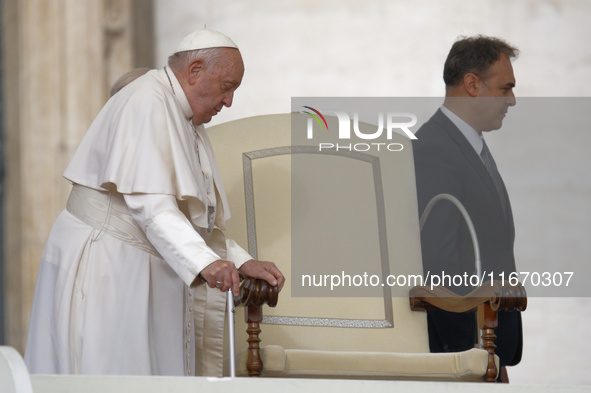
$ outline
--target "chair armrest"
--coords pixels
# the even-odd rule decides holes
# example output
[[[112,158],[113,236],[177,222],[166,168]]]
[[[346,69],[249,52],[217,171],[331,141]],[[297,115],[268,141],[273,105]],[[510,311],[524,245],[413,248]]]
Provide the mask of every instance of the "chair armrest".
[[[270,307],[274,307],[277,305],[279,290],[278,286],[273,286],[261,279],[256,279],[249,277],[244,277],[244,280],[241,282],[240,287],[239,296],[235,300],[235,306],[261,306],[266,303]]]
[[[411,289],[409,293],[410,297],[410,306],[413,311],[420,311],[436,309],[459,313],[476,311],[479,305],[488,303],[493,311],[510,311],[514,310],[523,311],[527,308],[527,297],[525,289],[520,282],[513,286],[507,283],[503,286],[499,281],[488,281],[468,294],[463,296],[458,295],[451,291],[443,287],[437,286],[432,287],[426,286],[416,286]]]

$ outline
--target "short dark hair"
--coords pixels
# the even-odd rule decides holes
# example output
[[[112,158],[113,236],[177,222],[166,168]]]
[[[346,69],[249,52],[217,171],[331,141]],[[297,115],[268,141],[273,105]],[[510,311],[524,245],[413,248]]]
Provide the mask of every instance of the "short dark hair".
[[[502,53],[506,54],[510,59],[518,57],[519,50],[501,39],[479,35],[471,37],[462,37],[454,43],[448,55],[444,65],[443,78],[446,86],[455,86],[461,83],[464,76],[468,73],[473,73],[485,79],[489,67],[499,59]]]

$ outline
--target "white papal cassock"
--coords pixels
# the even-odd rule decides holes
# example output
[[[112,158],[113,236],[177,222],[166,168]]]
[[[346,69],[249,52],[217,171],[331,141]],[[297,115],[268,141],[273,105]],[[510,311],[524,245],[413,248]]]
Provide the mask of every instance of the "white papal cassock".
[[[192,112],[187,99],[173,72],[165,68],[150,72],[133,82],[110,99],[90,127],[64,174],[74,185],[66,209],[61,213],[52,229],[43,254],[38,274],[25,357],[31,373],[47,373],[201,375],[221,376],[225,294],[204,284],[189,288],[203,267],[218,259],[229,259],[239,266],[251,257],[233,241],[225,239],[221,231],[230,215],[224,191],[211,146],[203,126],[194,127],[191,122]]]

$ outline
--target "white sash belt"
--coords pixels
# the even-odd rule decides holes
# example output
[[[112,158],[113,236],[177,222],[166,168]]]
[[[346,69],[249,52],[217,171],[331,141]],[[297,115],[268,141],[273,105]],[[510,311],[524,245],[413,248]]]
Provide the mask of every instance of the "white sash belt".
[[[76,184],[74,184],[66,206],[67,211],[85,223],[93,227],[133,246],[161,258],[160,255],[149,241],[144,232],[139,226],[129,211],[122,195],[118,193],[100,191]]]

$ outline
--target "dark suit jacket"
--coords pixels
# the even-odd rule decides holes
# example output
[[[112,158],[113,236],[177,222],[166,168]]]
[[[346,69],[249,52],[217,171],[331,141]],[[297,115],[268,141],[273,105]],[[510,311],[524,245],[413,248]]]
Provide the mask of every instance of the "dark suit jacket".
[[[505,214],[492,179],[481,159],[457,127],[439,109],[429,121],[422,126],[416,134],[417,138],[413,143],[419,211],[420,215],[431,198],[440,193],[448,193],[459,199],[468,211],[476,230],[480,246],[482,269],[487,274],[492,271],[498,280],[500,272],[505,272],[505,281],[509,273],[515,271],[513,247],[514,241],[514,229],[510,203]],[[468,228],[456,207],[447,201],[441,201],[433,208],[421,234],[424,273],[457,275],[475,273],[473,246]],[[450,352],[466,350],[474,346],[476,326],[474,313],[454,314],[441,311],[428,312],[430,348],[432,352]],[[502,365],[515,365],[521,360],[522,342],[521,317],[519,312],[500,312],[499,317],[499,327],[495,331],[496,354],[500,357]],[[467,294],[473,287],[452,287],[445,285],[456,293]]]

